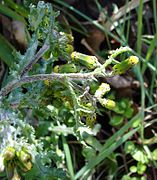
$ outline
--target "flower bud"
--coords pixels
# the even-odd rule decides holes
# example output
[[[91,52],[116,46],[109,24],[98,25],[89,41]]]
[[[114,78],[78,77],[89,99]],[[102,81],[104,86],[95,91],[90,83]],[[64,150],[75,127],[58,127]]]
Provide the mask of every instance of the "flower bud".
[[[16,152],[16,156],[17,155],[19,160],[24,163],[30,161],[32,159],[30,154],[22,150],[18,152]]]
[[[9,147],[4,151],[3,156],[5,161],[7,161],[12,160],[15,156],[15,149],[13,147]]]
[[[71,54],[74,50],[73,46],[69,44],[67,44],[65,50],[68,54]]]
[[[96,91],[95,93],[95,97],[98,98],[102,98],[103,95],[110,91],[110,85],[106,83],[102,83]]]
[[[24,165],[27,170],[27,171],[31,170],[32,166],[32,162],[28,161],[30,162],[24,163]]]
[[[23,151],[20,152],[20,157],[22,162],[28,162],[26,161],[31,160],[31,155]]]
[[[134,65],[138,63],[139,62],[139,58],[136,56],[130,56],[130,57],[123,61],[113,66],[113,73],[114,75],[126,73],[125,72]]]
[[[47,86],[49,86],[50,85],[50,81],[48,80],[44,80],[44,84]]]
[[[57,73],[59,72],[60,66],[58,65],[56,65],[53,69],[54,72]]]
[[[64,33],[67,39],[68,44],[69,43],[72,43],[74,40],[73,36],[71,35],[73,34],[65,33]]]
[[[100,98],[99,101],[101,105],[108,109],[112,110],[116,105],[116,104],[113,100],[102,98]]]
[[[62,65],[58,66],[58,65],[54,67],[54,72],[59,73],[76,73],[78,70],[77,66],[74,64],[66,64]]]
[[[87,55],[77,52],[73,52],[71,55],[72,60],[76,61],[74,62],[79,62],[81,64],[85,66],[89,69],[91,69],[91,70],[96,68],[97,66],[98,68],[99,63],[96,57],[94,56]]]
[[[22,170],[22,171],[26,172],[30,170],[32,167],[32,161],[31,163],[32,159],[31,153],[30,155],[26,150],[22,150],[17,152],[16,153],[16,154],[18,158],[19,162],[18,160],[18,165]]]

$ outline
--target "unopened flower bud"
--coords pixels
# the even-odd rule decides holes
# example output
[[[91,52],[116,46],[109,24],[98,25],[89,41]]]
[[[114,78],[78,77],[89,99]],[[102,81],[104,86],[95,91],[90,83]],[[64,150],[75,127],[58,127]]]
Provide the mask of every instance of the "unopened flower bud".
[[[102,83],[96,91],[95,93],[95,97],[98,98],[102,98],[103,95],[110,91],[110,85],[106,83]]]
[[[4,160],[7,161],[12,160],[15,156],[15,149],[12,147],[8,147],[3,154]]]
[[[101,105],[108,109],[112,110],[116,105],[116,104],[113,100],[102,98],[100,98],[99,101]]]
[[[54,67],[54,72],[59,73],[75,73],[79,70],[78,69],[76,65],[71,63],[72,64],[66,64],[58,66],[58,65]]]
[[[114,75],[126,73],[125,72],[134,65],[138,63],[139,62],[139,58],[136,56],[130,56],[130,57],[123,61],[113,66],[113,73]]]
[[[87,68],[92,70],[93,69],[94,69],[99,66],[99,64],[98,59],[94,56],[87,55],[77,52],[73,52],[71,55],[72,60],[74,60],[74,61],[79,63],[87,67]]]

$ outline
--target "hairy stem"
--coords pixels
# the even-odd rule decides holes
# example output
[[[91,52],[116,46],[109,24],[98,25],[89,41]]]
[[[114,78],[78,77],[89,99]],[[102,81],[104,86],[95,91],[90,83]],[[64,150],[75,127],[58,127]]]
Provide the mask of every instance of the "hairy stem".
[[[33,65],[37,63],[37,62],[43,55],[50,47],[51,46],[47,43],[45,43],[42,47],[30,61],[28,65],[25,66],[20,75],[21,77],[25,75],[28,71],[30,71]]]
[[[16,79],[6,85],[0,92],[0,97],[2,97],[6,95],[12,91],[14,89],[21,86],[21,85],[33,82],[39,81],[50,80],[48,81],[57,80],[62,80],[66,78],[77,79],[79,80],[84,79],[93,79],[96,77],[112,77],[113,75],[113,73],[112,72],[108,73],[106,73],[106,67],[112,63],[113,60],[114,62],[114,57],[115,57],[121,53],[131,50],[127,47],[121,47],[121,48],[116,50],[106,61],[104,64],[97,68],[92,72],[86,73],[62,73],[64,74],[58,73],[44,74],[40,74],[29,76],[24,76],[32,67],[43,55],[49,48],[50,46],[49,44],[45,43],[43,46],[32,59],[29,64],[25,67],[21,73],[21,77],[20,79]]]
[[[95,76],[94,75],[93,73],[67,73],[63,74],[57,73],[53,73],[51,74],[40,74],[29,76],[22,77],[21,79],[12,81],[13,82],[7,83],[9,84],[5,86],[0,92],[0,96],[4,96],[11,92],[14,89],[21,86],[21,85],[34,82],[39,81],[50,80],[48,81],[57,80],[61,80],[65,78],[65,77],[73,79],[91,79]]]

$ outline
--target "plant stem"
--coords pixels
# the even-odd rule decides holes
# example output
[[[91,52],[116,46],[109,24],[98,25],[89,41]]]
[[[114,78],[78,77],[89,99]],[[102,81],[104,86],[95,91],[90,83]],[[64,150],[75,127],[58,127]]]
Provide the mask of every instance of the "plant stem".
[[[93,79],[96,77],[109,77],[113,76],[112,72],[107,74],[105,68],[113,62],[117,63],[117,62],[114,58],[120,54],[132,50],[128,47],[122,47],[113,52],[113,54],[106,60],[104,64],[94,70],[95,71],[84,73],[60,73],[42,74],[38,74],[30,76],[24,76],[32,67],[44,53],[48,50],[50,45],[49,46],[46,42],[43,46],[32,59],[28,65],[24,68],[21,74],[21,78],[18,79],[18,78],[12,81],[5,86],[0,92],[0,97],[2,97],[6,95],[12,91],[14,89],[21,86],[21,85],[33,82],[39,81],[50,80],[48,81],[57,80],[65,80],[65,78],[76,79],[80,79],[78,80],[85,79]]]
[[[63,146],[66,158],[66,161],[70,176],[71,180],[74,180],[74,172],[72,160],[69,147],[67,142],[66,139],[62,133],[62,137],[61,135],[62,138]]]
[[[58,73],[46,74],[40,74],[29,76],[22,77],[22,78],[18,80],[14,80],[4,87],[0,92],[0,96],[4,96],[6,95],[14,89],[21,86],[21,85],[34,82],[39,81],[50,80],[48,81],[57,80],[63,80],[65,77],[73,79],[91,79],[94,75],[94,73],[92,72],[90,73],[68,73],[62,74]]]
[[[33,65],[37,63],[37,62],[43,55],[50,47],[51,46],[47,43],[45,43],[42,47],[37,53],[30,61],[28,65],[26,65],[26,68],[25,66],[20,75],[21,77],[25,75],[28,71],[30,71]]]

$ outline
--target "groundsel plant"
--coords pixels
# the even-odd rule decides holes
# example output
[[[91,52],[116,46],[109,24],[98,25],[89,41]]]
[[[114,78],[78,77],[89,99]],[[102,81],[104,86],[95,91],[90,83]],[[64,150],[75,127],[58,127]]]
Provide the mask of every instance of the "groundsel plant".
[[[31,36],[28,47],[24,55],[14,51],[14,57],[19,61],[9,70],[9,74],[0,92],[0,175],[9,179],[19,179],[24,176],[27,179],[51,179],[69,177],[69,173],[65,167],[64,155],[62,154],[58,144],[58,136],[63,135],[72,134],[85,145],[83,133],[94,135],[94,131],[96,119],[96,115],[98,112],[97,103],[110,110],[116,106],[116,103],[112,100],[105,98],[106,93],[110,91],[110,86],[106,83],[98,84],[94,90],[92,84],[98,82],[97,78],[102,77],[111,77],[118,74],[122,74],[134,65],[138,63],[138,58],[135,56],[129,56],[126,60],[119,62],[115,58],[124,52],[128,56],[133,51],[128,47],[121,47],[113,52],[103,64],[94,56],[87,55],[74,51],[72,46],[73,40],[72,35],[61,31],[56,19],[59,13],[53,11],[51,4],[40,1],[37,5],[30,5],[29,28]],[[52,133],[51,138],[46,137],[47,133]],[[110,71],[106,69],[110,66]],[[84,117],[85,121],[81,121]]]

